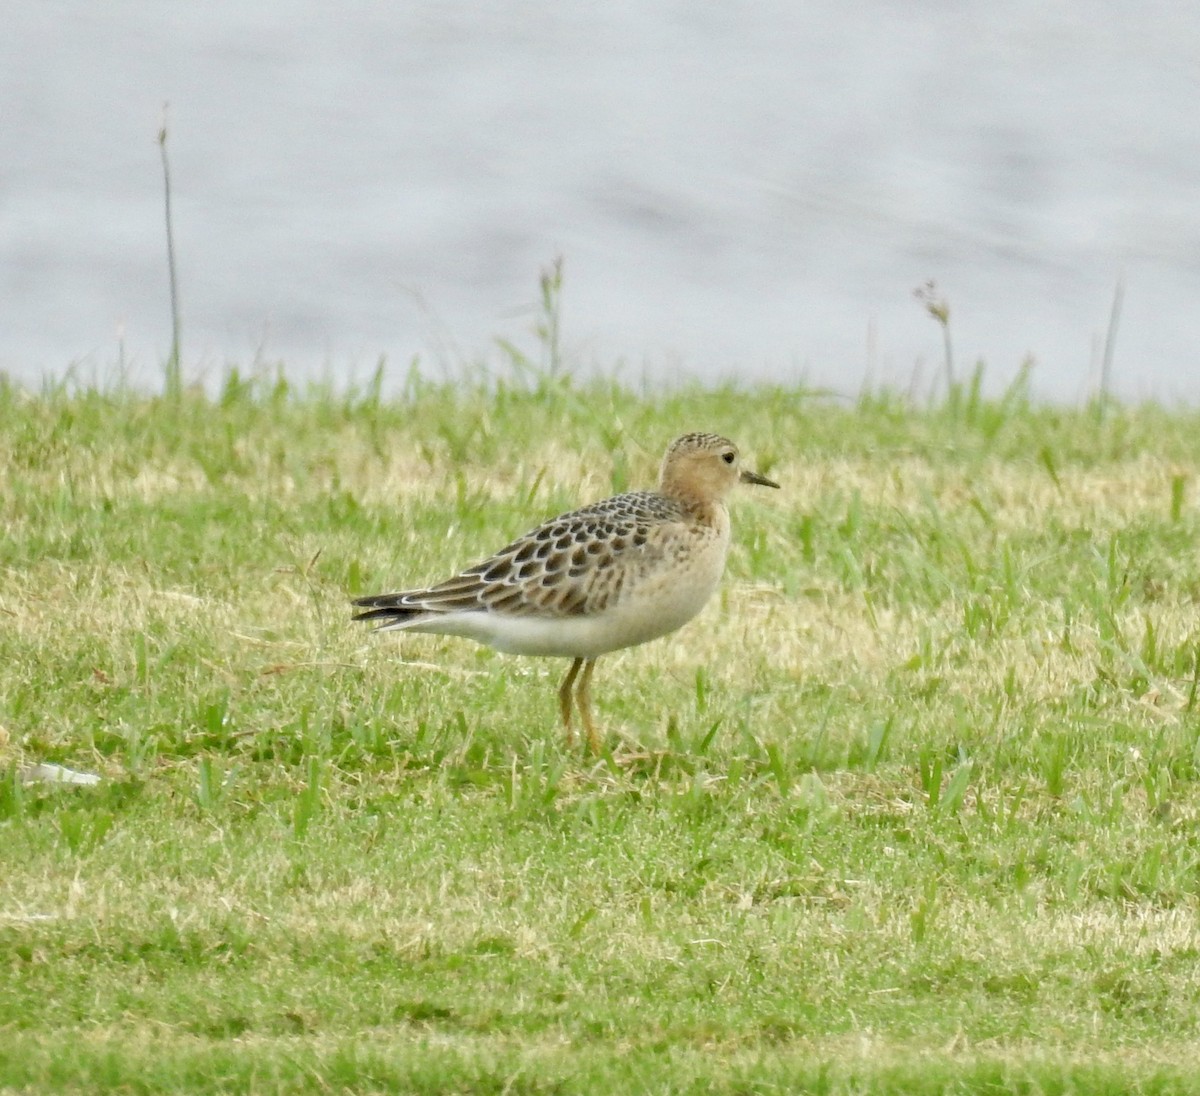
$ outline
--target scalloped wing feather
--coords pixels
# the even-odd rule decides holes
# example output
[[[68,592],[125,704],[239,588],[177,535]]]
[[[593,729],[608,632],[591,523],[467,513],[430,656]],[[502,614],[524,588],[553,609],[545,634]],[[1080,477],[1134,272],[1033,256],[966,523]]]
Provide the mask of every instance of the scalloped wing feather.
[[[601,612],[618,602],[634,576],[657,563],[683,539],[688,513],[677,501],[652,492],[633,492],[613,497],[546,522],[506,546],[490,558],[431,588],[363,599],[358,603],[368,610],[356,619],[376,619],[394,626],[419,626],[419,620],[442,614],[489,609],[516,616],[568,617]]]

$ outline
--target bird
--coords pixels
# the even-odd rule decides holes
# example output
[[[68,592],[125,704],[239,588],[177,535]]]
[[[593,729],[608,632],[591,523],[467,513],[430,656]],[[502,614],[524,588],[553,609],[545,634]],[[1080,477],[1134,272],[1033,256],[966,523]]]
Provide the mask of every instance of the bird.
[[[716,589],[724,569],[732,535],[726,498],[738,483],[779,489],[779,484],[743,466],[737,445],[719,434],[695,432],[676,437],[662,457],[657,491],[628,491],[545,521],[483,561],[431,587],[355,598],[354,620],[375,624],[377,631],[399,630],[463,636],[507,653],[572,659],[558,692],[559,710],[569,745],[573,742],[572,713],[577,710],[592,755],[601,754],[601,737],[591,713],[591,680],[598,656],[665,636],[695,617]]]

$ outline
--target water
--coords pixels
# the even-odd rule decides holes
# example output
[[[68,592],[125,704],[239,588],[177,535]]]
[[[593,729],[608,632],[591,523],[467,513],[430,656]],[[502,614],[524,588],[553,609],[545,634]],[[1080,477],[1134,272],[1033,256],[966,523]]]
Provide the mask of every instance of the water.
[[[491,3],[158,5],[114,0],[102,6],[65,2],[5,6],[0,73],[0,370],[29,383],[65,374],[156,383],[170,342],[158,133],[161,104],[168,103],[187,375],[219,379],[228,365],[282,360],[294,377],[366,378],[382,355],[397,378],[416,354],[430,372],[462,360],[498,360],[497,335],[536,353],[532,312],[539,271],[564,256],[563,342],[571,361],[627,375],[801,379],[853,393],[866,379],[925,390],[941,368],[942,334],[912,295],[930,277],[948,301],[958,369],[985,358],[992,386],[1003,385],[1032,354],[1037,393],[1075,401],[1093,388],[1117,283],[1125,285],[1113,359],[1116,390],[1129,397],[1200,398],[1200,7],[1167,3],[949,4],[767,0],[751,5],[660,0],[593,5],[495,0]]]

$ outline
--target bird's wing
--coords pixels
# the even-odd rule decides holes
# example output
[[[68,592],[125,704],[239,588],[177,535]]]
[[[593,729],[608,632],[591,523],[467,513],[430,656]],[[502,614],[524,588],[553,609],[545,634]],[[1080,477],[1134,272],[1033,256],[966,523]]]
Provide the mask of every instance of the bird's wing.
[[[543,523],[482,562],[429,589],[359,599],[356,604],[368,610],[357,619],[395,619],[400,616],[489,610],[517,616],[566,617],[600,612],[615,602],[643,569],[662,557],[676,538],[685,516],[675,501],[650,492],[635,492],[614,497]]]

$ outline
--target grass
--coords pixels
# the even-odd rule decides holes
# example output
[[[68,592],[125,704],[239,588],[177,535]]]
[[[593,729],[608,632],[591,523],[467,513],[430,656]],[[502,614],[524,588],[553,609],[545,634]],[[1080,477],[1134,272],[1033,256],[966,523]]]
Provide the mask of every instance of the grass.
[[[878,1092],[1200,1092],[1200,619],[1199,414],[1145,406],[1067,410],[1030,405],[1019,388],[991,401],[970,381],[932,409],[875,393],[850,405],[787,387],[642,394],[564,376],[438,387],[413,378],[395,398],[292,388],[232,375],[216,397],[0,387],[0,1089],[23,1091]],[[744,492],[734,504],[735,548],[721,595],[678,636],[601,660],[594,696],[614,752],[594,762],[566,746],[554,713],[560,662],[512,658],[454,639],[374,637],[347,619],[351,595],[439,578],[556,511],[651,480],[665,443],[690,428],[730,434],[782,492]],[[95,789],[22,784],[19,769],[47,761],[103,774]]]

